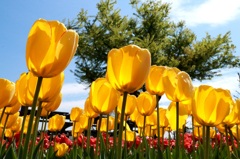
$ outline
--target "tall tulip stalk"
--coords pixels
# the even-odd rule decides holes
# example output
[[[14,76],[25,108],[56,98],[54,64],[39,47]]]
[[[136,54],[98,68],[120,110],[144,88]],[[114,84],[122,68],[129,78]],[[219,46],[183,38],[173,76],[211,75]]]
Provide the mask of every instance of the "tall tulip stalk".
[[[176,156],[178,159],[179,155],[179,111],[179,102],[184,101],[190,100],[193,96],[194,90],[194,86],[193,88],[192,82],[190,77],[186,72],[178,70],[177,68],[168,68],[164,71],[163,80],[165,93],[168,99],[174,102],[176,102]]]
[[[135,45],[129,45],[123,47],[119,49],[113,49],[108,53],[107,68],[107,77],[112,86],[117,90],[123,93],[123,98],[121,116],[120,120],[119,135],[118,145],[117,152],[117,159],[121,159],[122,146],[122,138],[123,124],[125,112],[125,107],[127,99],[127,95],[128,93],[132,93],[136,91],[142,87],[146,80],[149,72],[150,71],[151,61],[151,57],[150,52],[146,49],[142,49],[139,47]]]
[[[158,147],[160,152],[160,137],[159,139],[160,133],[160,129],[159,125],[160,125],[159,119],[160,121],[159,106],[159,102],[161,98],[161,97],[164,93],[164,89],[162,79],[163,79],[163,75],[164,71],[167,67],[163,66],[158,66],[155,65],[151,66],[149,74],[145,84],[146,88],[146,89],[150,94],[155,95],[156,95],[156,99],[157,117],[157,124],[158,142]]]
[[[204,155],[206,159],[209,159],[209,131],[210,127],[216,126],[220,124],[221,124],[225,117],[229,114],[230,110],[230,107],[232,103],[230,92],[227,90],[222,89],[218,88],[214,88],[210,86],[206,85],[200,85],[199,87],[195,89],[195,91],[193,101],[193,105],[192,112],[195,120],[200,124],[206,126],[207,129],[205,145],[206,149],[205,150]]]
[[[27,158],[27,152],[29,144],[31,133],[31,126],[33,122],[34,117],[38,100],[40,90],[43,78],[48,78],[56,76],[60,74],[67,66],[70,62],[74,55],[76,51],[78,43],[78,35],[75,31],[71,30],[67,30],[67,28],[61,23],[57,21],[49,21],[42,19],[38,19],[33,25],[30,30],[28,37],[26,48],[26,61],[29,71],[33,73],[34,75],[38,77],[37,83],[35,91],[32,105],[31,110],[27,133],[24,145],[24,149],[22,154],[22,158]],[[29,157],[32,158],[32,156]]]

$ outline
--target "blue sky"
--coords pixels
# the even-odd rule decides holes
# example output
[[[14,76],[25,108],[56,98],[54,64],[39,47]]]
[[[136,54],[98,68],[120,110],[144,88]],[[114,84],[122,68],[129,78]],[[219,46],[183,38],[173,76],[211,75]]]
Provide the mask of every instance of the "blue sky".
[[[74,19],[82,8],[89,11],[88,13],[93,15],[97,12],[95,4],[101,0],[83,1],[85,0],[40,0],[32,1],[28,0],[20,1],[2,0],[0,3],[0,17],[1,21],[0,30],[0,77],[8,79],[15,82],[19,77],[21,73],[28,71],[26,66],[25,57],[25,49],[28,33],[35,20],[42,18],[49,20],[57,20],[61,21],[65,19]],[[171,2],[172,10],[170,13],[171,17],[174,21],[185,20],[186,24],[193,32],[197,34],[199,40],[204,37],[206,32],[207,32],[214,37],[219,34],[223,34],[230,30],[233,43],[237,47],[235,55],[240,56],[240,17],[240,1],[236,0],[163,0],[163,2]],[[76,83],[74,75],[69,71],[74,69],[74,59],[72,61],[65,71],[65,82],[62,90],[63,96],[63,100],[59,110],[64,111],[70,111],[71,107],[78,106],[83,107],[85,99],[88,95],[88,90],[84,89],[85,86]],[[217,77],[210,81],[204,81],[200,83],[199,81],[194,81],[194,85],[207,84],[217,87],[225,88],[231,90],[232,94],[235,94],[238,89],[237,72],[240,72],[240,69],[224,69],[222,71],[223,77]],[[117,6],[121,8],[121,14],[131,16],[131,7],[127,6],[128,1],[117,0],[119,1]],[[162,99],[163,107],[167,101],[166,99]]]

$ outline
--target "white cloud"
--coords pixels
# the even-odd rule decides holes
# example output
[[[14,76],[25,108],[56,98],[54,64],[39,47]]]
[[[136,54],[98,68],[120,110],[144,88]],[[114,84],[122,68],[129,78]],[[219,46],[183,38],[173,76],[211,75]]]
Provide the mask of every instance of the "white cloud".
[[[63,91],[61,91],[63,95],[67,95],[78,94],[82,94],[82,93],[84,94],[88,92],[89,92],[89,88],[87,88],[87,86],[82,84],[74,83],[67,83],[63,85],[62,90]]]
[[[58,109],[59,111],[66,112],[70,112],[73,107],[77,107],[84,108],[85,99],[81,99],[83,100],[75,100],[69,101],[65,100],[67,101],[62,101],[62,102],[59,108]]]
[[[60,111],[66,112],[70,112],[72,108],[77,106],[83,108],[84,108],[84,104],[86,99],[87,98],[89,93],[89,89],[86,85],[75,83],[64,83],[63,87],[62,88],[61,93],[63,94],[62,101],[59,108],[57,109]]]
[[[171,12],[170,12],[174,19],[178,20],[176,21],[182,20],[186,21],[186,24],[190,26],[195,26],[201,24],[208,24],[212,26],[221,25],[233,20],[237,18],[240,14],[240,1],[238,0],[207,0],[203,1],[189,0],[162,0],[162,2],[172,3],[171,4],[172,9]]]
[[[236,91],[240,90],[239,89],[238,73],[237,75],[238,71],[239,72],[237,69],[233,68],[229,69],[223,69],[221,70],[222,76],[215,77],[211,80],[206,80],[201,82],[199,81],[193,81],[194,86],[198,86],[202,84],[210,85],[211,86],[215,88],[221,88],[230,90],[232,95],[237,95]]]

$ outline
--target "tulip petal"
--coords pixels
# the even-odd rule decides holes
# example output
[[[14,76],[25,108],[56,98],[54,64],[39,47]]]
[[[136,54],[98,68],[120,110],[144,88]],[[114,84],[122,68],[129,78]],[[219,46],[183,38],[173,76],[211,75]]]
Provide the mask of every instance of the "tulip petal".
[[[41,65],[45,57],[45,53],[49,50],[51,42],[51,28],[47,21],[42,19],[40,19],[34,23],[29,33],[27,42],[26,51],[26,58],[28,69],[36,73],[41,70],[38,69]]]

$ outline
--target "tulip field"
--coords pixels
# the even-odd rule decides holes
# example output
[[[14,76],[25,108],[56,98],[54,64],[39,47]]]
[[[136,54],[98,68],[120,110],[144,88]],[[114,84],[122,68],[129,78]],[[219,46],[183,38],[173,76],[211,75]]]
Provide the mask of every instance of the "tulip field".
[[[67,29],[64,24],[57,21],[49,21],[42,19],[37,19],[29,31],[26,46],[26,64],[29,71],[22,73],[16,83],[0,77],[0,158],[7,159],[120,159],[199,159],[240,159],[240,150],[239,146],[240,134],[239,124],[240,118],[240,99],[234,99],[229,90],[214,87],[207,85],[193,86],[191,78],[188,73],[173,67],[151,65],[151,54],[148,50],[133,44],[110,50],[107,56],[107,69],[105,77],[100,77],[91,83],[89,95],[85,102],[84,108],[71,106],[70,117],[71,126],[70,133],[60,133],[66,122],[66,116],[58,114],[52,116],[48,114],[57,110],[61,103],[62,97],[61,90],[64,79],[64,70],[73,58],[77,49],[82,49],[78,44],[79,36],[76,31]],[[166,109],[161,107],[161,98],[164,94],[171,102]],[[191,121],[187,129],[187,119]],[[92,131],[96,131],[96,135],[93,135]]]

